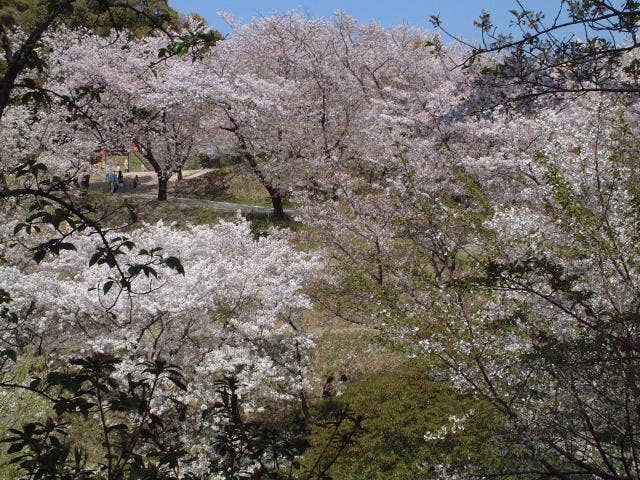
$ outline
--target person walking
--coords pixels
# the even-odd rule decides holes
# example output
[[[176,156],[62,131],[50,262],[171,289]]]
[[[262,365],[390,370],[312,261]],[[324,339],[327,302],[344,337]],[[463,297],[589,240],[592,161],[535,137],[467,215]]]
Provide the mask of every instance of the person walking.
[[[105,177],[108,184],[110,193],[114,193],[116,189],[116,180],[117,178],[114,172],[110,170],[107,170]]]
[[[114,193],[117,191],[118,187],[117,180],[117,176],[116,172],[112,171],[110,173],[110,180],[111,192]]]

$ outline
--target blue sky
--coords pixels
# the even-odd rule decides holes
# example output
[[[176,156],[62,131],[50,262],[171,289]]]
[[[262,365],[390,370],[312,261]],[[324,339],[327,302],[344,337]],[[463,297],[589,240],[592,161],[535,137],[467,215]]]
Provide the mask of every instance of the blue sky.
[[[389,1],[353,0],[207,0],[169,0],[170,5],[182,13],[196,12],[208,19],[209,23],[226,35],[229,31],[228,26],[217,16],[217,12],[222,11],[230,12],[237,18],[247,21],[254,17],[264,16],[276,12],[283,12],[296,9],[312,17],[330,17],[334,12],[341,10],[363,22],[375,21],[385,26],[392,26],[404,23],[418,27],[429,28],[429,15],[439,14],[445,25],[448,29],[468,39],[478,39],[478,32],[473,26],[473,22],[484,8],[491,13],[496,24],[507,27],[511,16],[508,11],[517,7],[515,0],[396,0]],[[529,0],[524,2],[531,10],[541,10],[554,14],[560,0]]]

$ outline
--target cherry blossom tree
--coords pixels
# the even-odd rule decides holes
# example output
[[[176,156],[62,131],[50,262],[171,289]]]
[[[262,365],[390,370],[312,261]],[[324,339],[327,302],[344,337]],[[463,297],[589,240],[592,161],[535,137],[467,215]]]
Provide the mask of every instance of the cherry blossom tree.
[[[11,262],[0,273],[0,287],[11,295],[13,310],[29,313],[19,330],[6,332],[3,342],[9,345],[32,337],[43,353],[63,349],[77,352],[94,351],[123,358],[118,368],[122,379],[141,362],[164,358],[181,368],[188,386],[185,392],[171,390],[171,398],[180,400],[193,424],[184,433],[184,443],[205,468],[214,456],[210,440],[217,432],[217,424],[202,424],[202,411],[215,408],[216,398],[211,395],[224,375],[235,377],[246,408],[258,409],[263,401],[301,401],[309,387],[309,352],[314,342],[299,325],[300,313],[311,305],[302,288],[321,266],[319,259],[307,254],[296,252],[290,244],[274,235],[255,240],[246,221],[239,219],[212,226],[193,226],[183,231],[163,224],[145,226],[131,233],[129,239],[140,245],[157,245],[152,252],[131,250],[120,263],[131,269],[142,269],[127,292],[116,289],[107,263],[98,261],[88,267],[85,259],[95,251],[96,241],[90,236],[80,236],[74,240],[77,250],[42,261],[36,270],[24,262],[24,250],[35,239],[22,233],[17,245],[3,244],[3,255]],[[149,254],[184,258],[182,275],[176,275],[147,261]],[[156,414],[176,406],[170,402],[157,404]],[[13,232],[13,225],[7,225],[6,234]]]
[[[100,131],[101,146],[113,152],[126,152],[134,145],[154,170],[158,179],[158,200],[167,200],[167,182],[175,172],[180,174],[184,164],[204,140],[198,123],[207,110],[199,104],[188,86],[196,72],[194,60],[191,56],[173,56],[158,58],[159,54],[166,46],[166,39],[158,35],[130,41],[126,34],[115,32],[105,38],[89,32],[81,33],[62,31],[53,42],[49,75],[54,80],[50,88],[62,95],[72,96],[77,92],[90,89],[96,92],[96,99],[87,109],[87,115]]]
[[[236,27],[230,38],[221,43],[204,60],[199,89],[212,105],[212,115],[205,121],[219,149],[231,149],[245,157],[272,196],[274,211],[278,210],[278,199],[285,192],[308,190],[332,198],[342,186],[339,172],[345,169],[355,170],[365,163],[368,156],[377,155],[382,143],[373,137],[372,121],[380,114],[385,102],[405,102],[399,108],[438,112],[438,120],[428,119],[429,123],[444,129],[449,122],[445,114],[457,99],[470,95],[465,76],[453,68],[456,58],[461,58],[461,52],[437,46],[430,33],[404,28],[387,31],[375,25],[362,25],[341,14],[332,21],[307,19],[293,13],[286,15],[269,17]]]
[[[637,436],[632,413],[639,397],[629,373],[637,368],[633,352],[637,341],[630,319],[638,301],[635,286],[637,247],[633,231],[636,188],[633,166],[637,148],[633,140],[635,108],[623,101],[610,102],[593,96],[583,102],[573,102],[559,111],[546,110],[520,124],[539,133],[539,138],[527,149],[518,149],[520,165],[528,164],[527,175],[515,175],[517,163],[511,161],[497,168],[503,172],[509,167],[512,173],[509,193],[488,190],[493,209],[478,226],[475,243],[465,249],[472,263],[458,263],[459,271],[449,280],[455,288],[442,291],[431,290],[431,300],[440,312],[423,347],[442,358],[456,385],[491,401],[507,418],[501,443],[518,443],[518,454],[529,460],[522,470],[560,477],[569,473],[619,479],[634,471]],[[488,168],[483,162],[476,167],[481,170]]]
[[[191,227],[184,232],[162,224],[147,226],[133,232],[129,238],[141,245],[157,244],[157,252],[164,255],[185,257],[183,275],[145,272],[134,281],[128,294],[112,287],[108,265],[97,263],[90,267],[81,267],[85,256],[72,252],[43,261],[37,271],[30,272],[25,264],[23,273],[11,266],[2,275],[4,281],[24,279],[3,284],[3,288],[14,292],[16,308],[29,307],[18,299],[31,302],[44,313],[30,329],[44,338],[46,350],[78,340],[68,333],[84,332],[82,342],[99,350],[139,352],[133,355],[152,355],[161,351],[176,356],[192,342],[194,347],[227,335],[241,335],[264,346],[287,332],[291,327],[287,321],[279,325],[279,319],[295,320],[293,313],[309,307],[309,302],[301,291],[306,277],[319,268],[318,259],[294,251],[287,242],[272,236],[255,241],[245,220],[233,222],[223,222],[212,227]],[[21,265],[25,247],[36,240],[31,236],[22,234],[21,245],[5,245],[4,254],[15,265]],[[90,256],[95,244],[93,238],[80,236],[77,240],[77,251]],[[37,290],[44,291],[46,283],[57,283],[53,298],[37,300]],[[68,283],[55,281],[64,272],[71,275]],[[230,349],[228,359],[242,354],[239,349],[235,355]],[[133,249],[128,265],[135,265]],[[7,225],[7,234],[14,231],[13,225]],[[231,343],[243,349],[238,340]],[[202,346],[202,352],[209,352],[208,347]],[[258,268],[265,275],[255,275]]]
[[[342,190],[330,197],[302,195],[302,214],[317,239],[324,240],[336,275],[327,283],[323,301],[330,305],[333,295],[335,312],[347,320],[372,325],[438,359],[433,369],[450,377],[458,390],[489,400],[505,418],[494,447],[522,460],[522,470],[503,472],[476,470],[462,460],[432,473],[437,477],[466,473],[489,474],[592,475],[602,478],[624,478],[637,462],[633,416],[638,394],[628,372],[635,370],[633,313],[638,302],[634,287],[636,244],[632,233],[635,215],[635,105],[624,98],[609,103],[595,97],[548,107],[538,112],[495,111],[483,116],[462,115],[473,92],[454,94],[455,77],[446,77],[432,89],[416,88],[426,102],[409,102],[412,84],[387,89],[387,97],[372,104],[370,125],[365,131],[376,150],[357,162],[333,167],[329,178],[340,178]],[[432,441],[451,441],[452,433]]]
[[[95,351],[83,365],[98,368],[104,385],[80,394],[94,399],[104,415],[101,393],[116,392],[108,402],[117,410],[117,383],[131,394],[132,385],[149,386],[152,392],[138,418],[130,419],[133,434],[145,426],[145,418],[157,417],[180,407],[180,428],[190,454],[189,463],[200,464],[204,476],[216,458],[210,441],[225,425],[206,422],[206,411],[217,408],[212,392],[220,389],[220,376],[238,379],[231,396],[244,396],[247,411],[258,410],[263,399],[274,401],[304,400],[311,340],[298,326],[297,318],[311,304],[300,290],[321,264],[315,257],[299,252],[275,234],[255,240],[246,221],[180,230],[162,225],[146,226],[125,235],[118,233],[126,225],[108,229],[90,215],[90,208],[69,188],[71,179],[54,175],[58,170],[67,174],[98,141],[105,145],[118,145],[127,127],[135,129],[130,138],[156,156],[160,134],[168,138],[167,157],[188,156],[190,130],[181,129],[186,112],[167,99],[177,90],[157,88],[150,84],[180,80],[180,73],[137,78],[145,102],[132,105],[120,103],[114,87],[89,76],[97,73],[84,55],[100,42],[87,33],[52,35],[53,51],[47,51],[50,68],[47,84],[32,84],[15,88],[11,80],[6,84],[14,94],[47,93],[41,100],[50,107],[20,108],[3,104],[2,159],[12,177],[10,186],[0,190],[3,201],[3,270],[0,274],[2,304],[2,318],[10,323],[2,332],[2,367],[26,346],[35,346],[40,353]],[[105,55],[105,75],[112,75],[118,62],[149,69],[149,55],[157,55],[158,38],[151,38],[137,54]],[[106,477],[118,478],[106,432]],[[183,365],[190,386],[181,385],[181,376],[160,357],[168,357]],[[45,439],[60,441],[62,429],[49,419]],[[152,128],[136,127],[136,112],[156,122]],[[54,381],[63,377],[52,372],[45,381],[62,389],[69,387]],[[34,423],[12,434],[34,437]],[[39,380],[26,385],[1,385],[38,391]],[[160,48],[161,60],[156,67],[166,67],[174,55],[165,55]],[[175,255],[185,255],[193,261],[184,267]],[[126,41],[121,41],[119,54],[133,47]],[[156,380],[167,373],[170,381],[161,385]],[[30,213],[25,221],[18,220],[25,207]],[[252,472],[256,465],[241,465],[242,470]],[[115,34],[108,38],[116,43],[124,38]],[[69,69],[71,54],[78,70]],[[101,417],[106,430],[113,424]],[[162,109],[146,112],[160,102]],[[79,98],[88,98],[88,103],[79,105]],[[24,461],[29,469],[38,463]],[[18,451],[27,445],[17,441]],[[87,40],[81,48],[77,39]],[[89,378],[80,373],[81,383]]]
[[[539,111],[496,110],[477,114],[480,99],[472,73],[451,69],[466,53],[441,46],[426,34],[404,30],[388,32],[342,20],[334,25],[289,16],[266,19],[245,27],[228,47],[238,49],[243,34],[274,32],[272,55],[255,56],[257,69],[230,84],[224,80],[225,68],[234,69],[231,54],[219,63],[220,101],[242,92],[241,101],[224,108],[244,114],[245,124],[227,113],[225,127],[250,139],[244,148],[267,152],[269,144],[287,152],[288,182],[298,204],[299,218],[312,227],[303,234],[324,245],[331,275],[318,299],[347,320],[374,326],[437,358],[437,365],[461,391],[489,400],[506,420],[496,448],[517,444],[508,453],[524,459],[521,474],[567,475],[588,474],[603,478],[624,478],[637,464],[633,415],[638,396],[628,372],[635,371],[633,312],[636,307],[634,217],[635,105],[624,98],[607,104],[596,97],[547,104]],[[289,92],[289,84],[302,98],[279,103]],[[324,97],[313,84],[334,85]],[[313,68],[327,75],[313,80]],[[468,468],[463,461],[449,470]]]
[[[158,173],[161,197],[167,179],[179,169],[194,148],[204,145],[243,156],[270,194],[276,215],[284,214],[282,197],[292,195],[299,220],[308,225],[298,237],[322,248],[327,272],[319,277],[320,262],[275,234],[256,240],[243,220],[180,230],[162,224],[148,225],[124,235],[101,229],[79,211],[65,224],[52,206],[37,205],[28,222],[5,221],[1,255],[0,286],[26,321],[3,333],[2,341],[15,346],[34,338],[43,351],[88,349],[122,356],[117,373],[123,381],[137,362],[169,357],[190,381],[185,392],[171,392],[185,409],[189,450],[205,472],[207,460],[216,454],[210,440],[220,426],[202,422],[221,375],[237,376],[247,412],[260,409],[263,401],[304,400],[312,340],[299,326],[298,317],[311,304],[303,286],[316,279],[314,298],[343,319],[377,328],[414,354],[431,358],[431,375],[443,378],[463,394],[489,402],[502,423],[492,438],[494,449],[518,460],[518,471],[490,471],[457,458],[448,465],[425,466],[425,475],[441,478],[460,474],[570,478],[580,475],[609,480],[639,478],[637,373],[638,249],[637,106],[634,98],[587,96],[538,104],[538,109],[482,108],[507,92],[477,82],[483,64],[464,71],[454,68],[469,56],[462,48],[441,45],[432,34],[404,27],[388,30],[340,16],[331,21],[307,19],[291,13],[238,26],[231,37],[197,58],[167,55],[159,36],[133,41],[118,33],[101,39],[85,32],[53,38],[48,90],[76,107],[33,110],[11,105],[3,110],[0,154],[6,170],[27,178],[25,187],[13,193],[66,205],[66,190],[45,191],[41,169],[69,169],[98,143],[117,149],[137,145]],[[429,442],[450,442],[476,414],[472,411],[424,437]],[[26,152],[41,161],[23,166],[13,160]],[[153,412],[161,414],[174,407],[159,400]],[[38,268],[25,252],[35,252]],[[12,128],[25,136],[6,134]]]
[[[73,191],[74,175],[85,168],[75,168],[86,161],[87,146],[91,145],[93,135],[101,125],[95,117],[88,115],[87,109],[100,94],[93,85],[78,85],[69,92],[51,90],[45,83],[53,77],[44,78],[42,74],[48,60],[52,59],[51,44],[61,37],[51,32],[66,13],[74,8],[73,0],[43,5],[43,16],[30,31],[23,32],[8,24],[1,25],[0,36],[2,47],[2,76],[0,82],[0,136],[4,141],[2,154],[2,187],[0,197],[8,210],[29,201],[30,209],[25,225],[28,231],[40,229],[39,222],[53,226],[58,235],[41,242],[34,255],[39,260],[49,252],[56,254],[62,249],[75,248],[64,240],[74,232],[89,229],[102,239],[104,252],[120,275],[119,284],[126,289],[128,282],[127,276],[114,261],[117,248],[109,244],[104,227],[93,217],[91,206],[79,200]],[[172,41],[172,35],[167,31],[167,43],[159,53],[163,58],[194,50],[198,44],[214,42],[216,37],[210,32],[183,33]],[[143,6],[138,9],[126,2],[100,2],[96,13],[109,15],[116,9],[128,9],[148,20],[155,20]],[[12,110],[10,118],[4,119],[8,108]],[[47,166],[43,161],[50,164],[53,159],[56,164]],[[59,229],[64,223],[69,230]],[[155,24],[163,30],[159,19]],[[7,171],[11,178],[7,181]],[[80,116],[84,122],[77,121]]]
[[[113,27],[117,27],[122,21],[121,16],[127,17],[124,21],[144,23],[152,31],[159,30],[167,34],[167,38],[171,38],[169,31],[164,26],[169,19],[166,10],[147,4],[137,4],[121,1],[100,0],[90,7],[74,0],[65,0],[58,2],[36,2],[31,8],[36,13],[30,21],[25,22],[27,30],[23,31],[16,26],[15,12],[10,5],[3,15],[3,20],[0,26],[0,43],[2,47],[0,62],[3,68],[0,83],[0,118],[11,101],[16,87],[24,86],[32,93],[43,94],[34,81],[34,77],[45,65],[41,49],[43,39],[54,28],[75,14],[83,15],[91,14],[96,22],[108,19]],[[177,42],[173,44],[185,46],[186,42]],[[190,40],[203,40],[203,37],[199,37]],[[188,42],[192,45],[197,42]]]
[[[457,188],[451,180],[462,170],[461,161],[467,153],[464,149],[473,142],[479,147],[480,135],[470,135],[461,120],[465,108],[460,105],[473,97],[469,79],[459,71],[451,69],[461,52],[434,47],[433,37],[427,33],[404,28],[388,31],[376,26],[361,25],[346,17],[337,17],[334,22],[311,20],[293,14],[280,17],[270,17],[239,28],[230,39],[219,45],[203,63],[208,70],[202,88],[216,106],[217,115],[207,121],[222,137],[220,144],[226,140],[260,168],[259,175],[278,179],[281,188],[292,192],[299,218],[318,229],[315,239],[329,246],[328,255],[347,260],[335,272],[337,277],[358,271],[375,285],[385,286],[385,264],[398,252],[392,246],[402,234],[408,202],[423,203],[425,192],[448,191]],[[488,135],[483,144],[488,151],[493,147]],[[413,218],[416,231],[425,225]],[[367,305],[361,298],[356,298],[353,305]],[[434,224],[430,230],[435,237],[438,229]],[[410,197],[412,187],[420,190]],[[460,155],[456,151],[456,139],[459,143]]]

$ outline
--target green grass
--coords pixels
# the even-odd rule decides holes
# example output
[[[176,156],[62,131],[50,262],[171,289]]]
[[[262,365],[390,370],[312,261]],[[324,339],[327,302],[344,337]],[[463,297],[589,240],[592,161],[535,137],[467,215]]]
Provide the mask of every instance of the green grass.
[[[287,228],[293,231],[299,231],[303,226],[288,216],[284,218],[275,218],[269,213],[248,212],[243,215],[251,224],[252,232],[257,236],[263,235],[270,229],[274,227],[277,228]]]
[[[134,197],[130,197],[123,195],[111,194],[98,187],[88,191],[88,202],[99,208],[99,214],[111,213],[108,219],[109,224],[114,225],[122,224],[128,220],[127,206],[137,214],[137,225],[143,222],[155,223],[161,220],[167,223],[174,223],[179,227],[183,227],[189,224],[215,224],[221,219],[231,219],[235,213],[221,210],[209,205],[194,205],[182,202],[164,201]]]
[[[273,206],[269,197],[255,198],[257,197],[250,197],[234,194],[228,193],[225,193],[211,198],[214,200],[240,204],[267,207]]]
[[[137,153],[132,153],[129,155],[130,165],[130,171],[133,172],[150,171],[152,170],[150,166],[146,165],[141,155]],[[113,155],[109,155],[107,163],[110,165],[113,161],[121,168],[123,172],[126,171],[126,164],[127,156]]]
[[[363,425],[365,430],[344,453],[329,471],[329,477],[342,480],[410,480],[426,478],[441,478],[433,471],[437,464],[452,464],[458,466],[469,464],[499,471],[507,466],[508,460],[502,457],[502,452],[495,451],[491,438],[501,423],[500,418],[487,403],[457,394],[444,384],[429,378],[430,366],[422,361],[418,359],[396,365],[353,381],[348,381],[343,393],[334,400],[349,407],[352,412],[365,417]],[[451,425],[450,415],[462,416],[472,412],[463,429],[440,440],[427,442],[424,437],[427,431],[436,432],[444,425]],[[327,432],[315,431],[309,439],[313,449],[305,455],[304,462],[316,457],[318,445],[326,444]]]
[[[193,156],[188,159],[183,167],[183,170],[193,170],[202,168],[200,161],[200,160],[197,156]]]
[[[0,392],[0,432],[4,435],[9,428],[20,428],[22,423],[38,421],[45,421],[48,413],[49,403],[41,397],[24,389],[18,389],[2,388]],[[46,370],[46,361],[44,357],[35,355],[31,353],[25,353],[16,364],[7,363],[3,372],[3,380],[7,379],[16,384],[29,384],[32,375],[38,375]],[[18,455],[7,454],[5,444],[1,444],[0,449],[0,479],[19,478],[20,469],[15,464],[11,464],[10,460]]]
[[[153,170],[139,153],[132,153],[128,156],[130,161],[130,167],[129,171],[134,172],[149,171]],[[187,160],[182,170],[192,170],[201,168],[200,161],[195,155]],[[109,162],[115,161],[120,168],[125,171],[127,156],[125,155],[111,155],[107,158]]]
[[[99,206],[99,212],[103,214],[113,212],[108,219],[109,224],[116,225],[127,222],[128,218],[127,207],[134,210],[138,218],[138,224],[143,222],[152,223],[162,220],[166,223],[175,223],[179,228],[190,224],[215,224],[221,219],[231,219],[235,218],[235,212],[220,209],[208,204],[195,205],[191,203],[170,200],[164,201],[128,196],[124,194],[110,194],[104,185],[93,184],[89,191],[87,198],[88,202],[95,206]],[[251,222],[252,230],[255,235],[262,235],[272,227],[289,228],[295,231],[302,228],[302,224],[296,222],[290,217],[279,219],[274,218],[270,213],[245,213],[245,218]]]

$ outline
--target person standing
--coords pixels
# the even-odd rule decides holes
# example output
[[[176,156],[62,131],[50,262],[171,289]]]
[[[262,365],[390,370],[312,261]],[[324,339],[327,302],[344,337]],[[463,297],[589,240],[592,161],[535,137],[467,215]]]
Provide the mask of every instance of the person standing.
[[[118,185],[120,188],[124,189],[124,178],[123,173],[120,167],[118,167],[117,175],[117,179]]]
[[[117,191],[118,187],[117,180],[117,176],[116,172],[112,171],[109,171],[108,175],[108,179],[110,187],[110,191],[111,193],[115,193]]]
[[[87,189],[89,188],[90,177],[90,173],[86,172],[85,171],[82,175],[80,184],[82,188]]]

